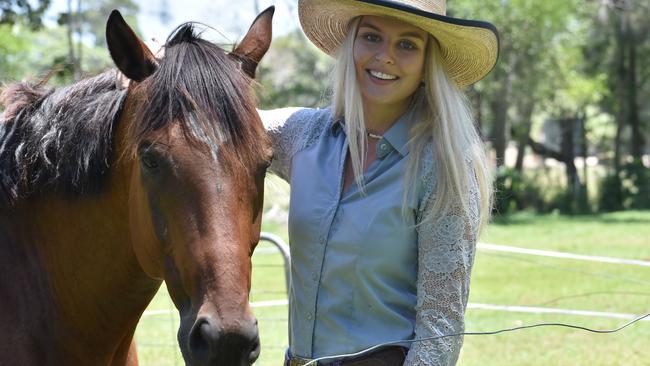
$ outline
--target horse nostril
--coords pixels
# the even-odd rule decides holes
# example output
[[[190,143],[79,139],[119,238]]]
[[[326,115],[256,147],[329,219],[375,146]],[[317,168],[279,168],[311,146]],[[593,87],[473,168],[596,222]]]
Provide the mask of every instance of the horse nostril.
[[[189,341],[189,348],[193,359],[202,363],[209,363],[211,358],[213,355],[215,346],[218,342],[219,334],[217,330],[211,324],[207,319],[200,319],[195,323],[190,332]]]
[[[255,320],[248,330],[248,335],[250,342],[250,351],[248,355],[249,362],[252,364],[256,361],[260,354],[261,348],[259,336],[258,322],[256,318]]]
[[[213,318],[207,317],[202,317],[196,320],[189,333],[188,340],[188,345],[191,362],[187,364],[194,365],[223,365],[227,366],[242,365],[251,365],[257,360],[260,354],[260,343],[257,321],[245,322],[237,327],[224,329],[214,325]]]
[[[257,337],[254,341],[251,347],[251,350],[248,356],[248,361],[252,364],[257,360],[260,354],[261,349],[260,344],[259,337]]]

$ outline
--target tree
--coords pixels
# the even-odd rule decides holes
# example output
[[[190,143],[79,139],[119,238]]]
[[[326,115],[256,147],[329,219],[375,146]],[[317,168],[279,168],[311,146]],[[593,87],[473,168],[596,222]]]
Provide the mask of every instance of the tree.
[[[291,106],[320,106],[327,104],[324,93],[330,85],[330,71],[334,61],[310,44],[301,31],[297,30],[274,39],[272,46],[260,65],[259,80],[262,87],[259,94],[260,106],[264,108],[273,108]]]
[[[114,9],[119,9],[127,21],[137,32],[137,22],[136,15],[138,11],[138,5],[132,0],[78,0],[73,4],[73,0],[67,0],[67,11],[59,14],[58,23],[66,28],[68,55],[66,64],[71,66],[65,69],[70,70],[74,79],[78,79],[82,77],[83,73],[83,60],[84,42],[90,43],[86,46],[93,46],[105,49],[105,29],[107,16]],[[87,41],[89,38],[91,42]]]
[[[578,15],[574,10],[578,5],[578,0],[508,0],[481,2],[466,0],[454,0],[449,2],[453,17],[470,18],[479,13],[482,18],[494,21],[499,30],[500,42],[500,57],[493,71],[482,81],[475,86],[473,95],[481,100],[478,106],[481,119],[487,119],[490,123],[489,138],[495,151],[497,171],[505,169],[505,152],[509,140],[514,138],[518,151],[514,173],[520,175],[523,168],[523,159],[526,148],[530,145],[530,139],[533,117],[544,105],[540,102],[552,99],[564,80],[563,70],[557,63],[562,51],[560,40],[570,24],[575,21]],[[498,174],[496,183],[498,194],[496,204],[498,211],[505,212],[510,205],[510,188],[506,186],[505,175]]]
[[[9,24],[24,23],[34,29],[42,28],[42,18],[45,12],[48,8],[52,0],[40,0],[33,2],[22,0],[0,0],[0,24]]]
[[[643,0],[592,0],[589,5],[594,9],[592,17],[592,31],[589,35],[589,43],[584,49],[587,62],[586,69],[592,75],[604,75],[608,91],[600,101],[601,108],[613,116],[615,123],[614,151],[612,155],[613,165],[602,183],[601,208],[607,210],[627,208],[650,208],[650,169],[644,166],[642,157],[646,150],[646,139],[643,135],[649,131],[650,105],[640,102],[646,100],[650,95],[650,28],[646,20],[650,17],[650,4]]]
[[[592,19],[593,23],[589,46],[584,48],[589,62],[588,69],[591,74],[607,74],[607,83],[611,92],[602,101],[602,107],[616,117],[617,129],[614,152],[614,171],[619,172],[624,154],[629,153],[634,160],[640,161],[645,147],[645,141],[643,131],[648,125],[647,120],[642,120],[643,108],[639,101],[644,99],[638,92],[645,92],[646,98],[650,84],[650,75],[647,70],[650,69],[650,27],[647,20],[650,16],[650,4],[641,0],[597,0],[590,5],[595,9]],[[629,138],[629,143],[624,143],[627,134]],[[624,146],[629,146],[628,152],[623,150]]]
[[[21,37],[17,36],[17,30],[21,28],[25,28],[25,26],[18,25],[14,26],[3,23],[0,27],[0,75],[1,81],[11,80],[20,78],[25,72],[25,63],[19,61],[29,56],[29,40],[31,33],[28,29],[21,32]]]

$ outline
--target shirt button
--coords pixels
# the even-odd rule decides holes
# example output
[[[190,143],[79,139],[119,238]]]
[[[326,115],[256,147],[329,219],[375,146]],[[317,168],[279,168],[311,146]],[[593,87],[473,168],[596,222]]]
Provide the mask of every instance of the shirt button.
[[[317,274],[314,270],[311,274],[312,276],[312,280],[316,281],[317,279]]]
[[[323,235],[319,237],[319,240],[321,244],[324,244],[326,240],[326,237]]]
[[[310,313],[308,313],[306,317],[307,317],[308,320],[311,320],[312,318],[312,314]]]

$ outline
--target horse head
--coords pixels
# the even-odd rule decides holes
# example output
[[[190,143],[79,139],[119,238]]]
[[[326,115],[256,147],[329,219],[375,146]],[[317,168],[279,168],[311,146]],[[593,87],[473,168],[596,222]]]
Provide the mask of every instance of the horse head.
[[[191,24],[182,25],[171,34],[164,46],[164,56],[157,59],[115,10],[108,19],[106,33],[110,54],[117,67],[130,81],[122,115],[116,126],[116,143],[122,146],[122,160],[132,161],[129,191],[129,217],[133,249],[142,269],[152,278],[164,280],[181,319],[178,335],[179,346],[188,365],[249,365],[257,359],[260,351],[257,322],[250,309],[251,255],[259,239],[264,176],[271,159],[271,147],[255,108],[252,84],[256,66],[270,46],[272,7],[259,15],[240,44],[230,54],[197,36]]]

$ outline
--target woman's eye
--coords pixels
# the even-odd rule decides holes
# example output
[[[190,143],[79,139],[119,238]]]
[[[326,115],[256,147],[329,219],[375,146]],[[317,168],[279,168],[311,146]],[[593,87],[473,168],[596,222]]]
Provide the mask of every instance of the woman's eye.
[[[406,40],[401,40],[398,45],[399,45],[399,48],[407,50],[413,50],[417,48],[417,46],[413,42]]]
[[[381,39],[378,35],[370,33],[366,34],[365,34],[361,37],[367,41],[374,43],[381,41]]]

